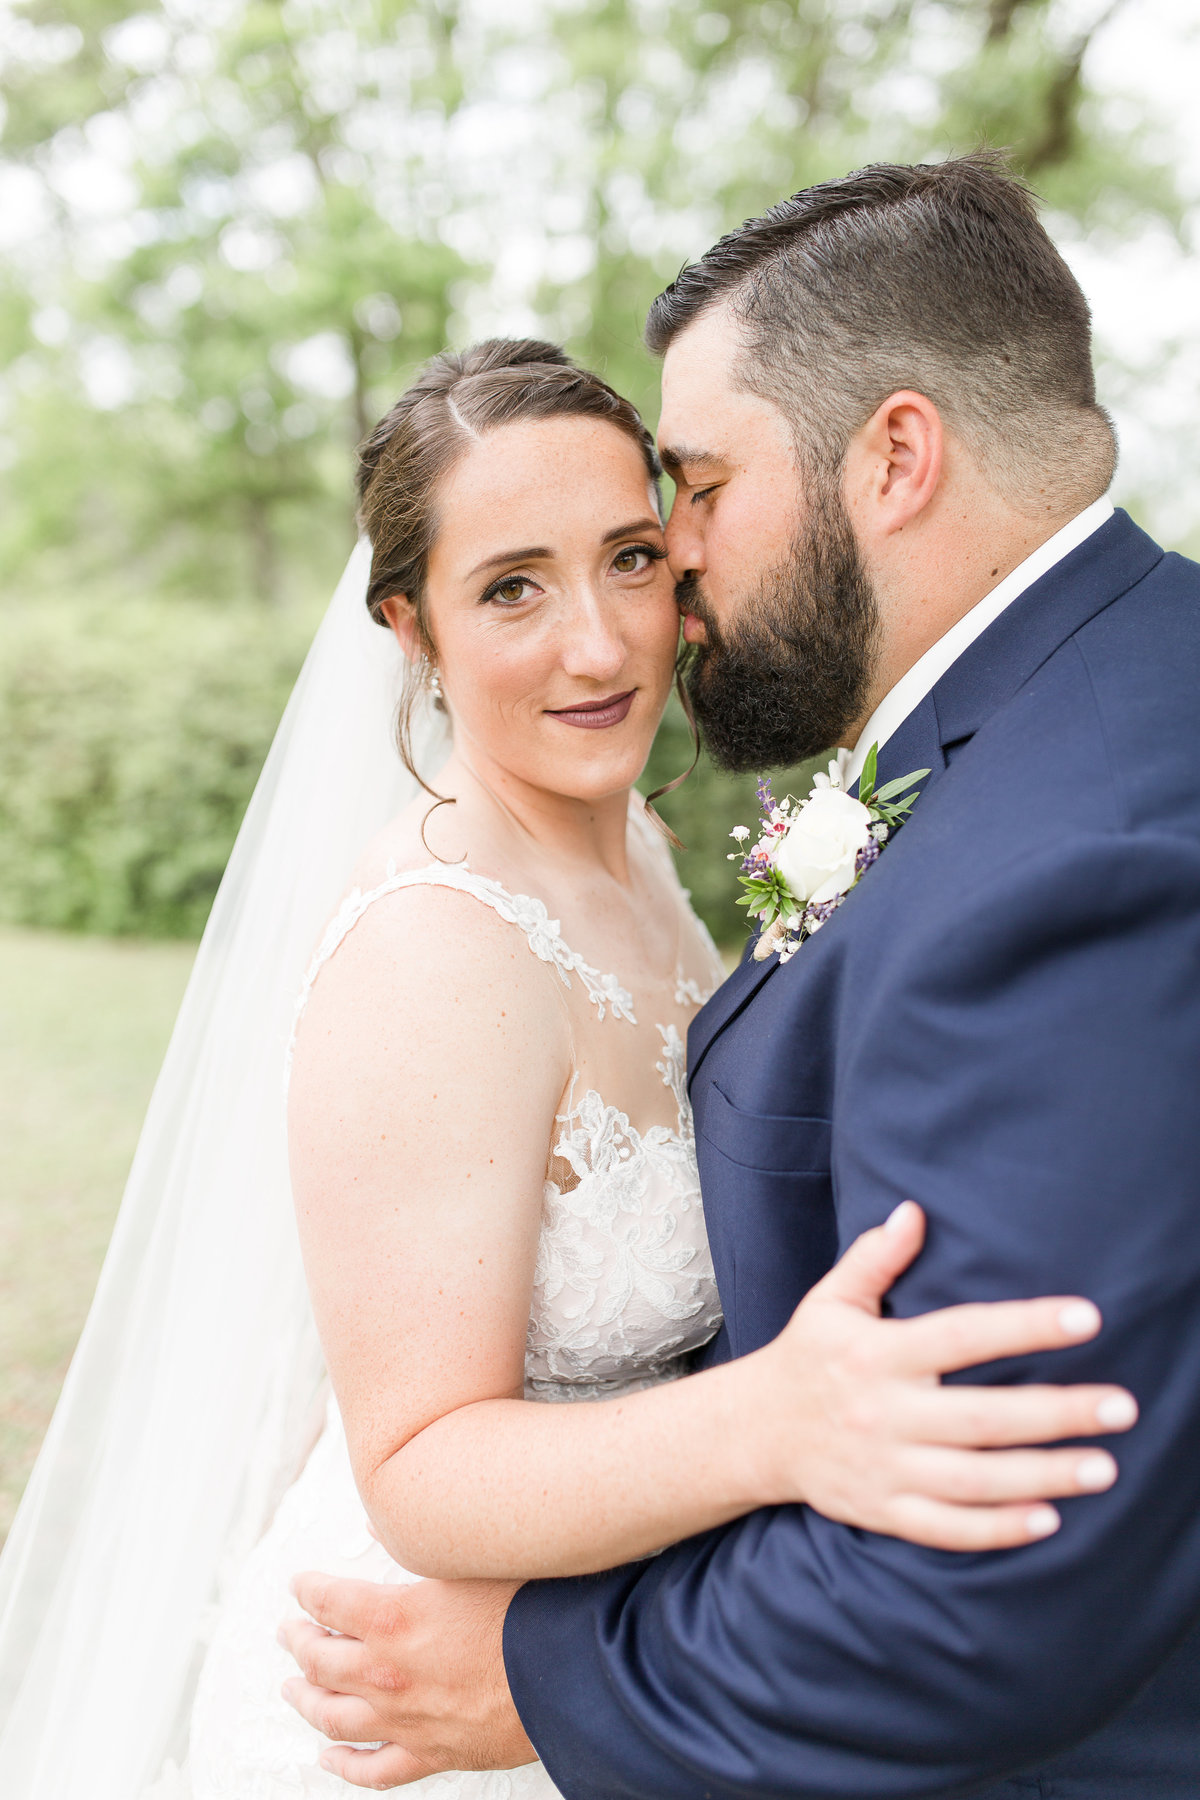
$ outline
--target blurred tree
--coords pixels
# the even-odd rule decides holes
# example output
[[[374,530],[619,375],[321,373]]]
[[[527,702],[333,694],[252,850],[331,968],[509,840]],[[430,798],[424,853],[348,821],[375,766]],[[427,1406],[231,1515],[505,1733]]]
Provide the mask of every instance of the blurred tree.
[[[298,584],[305,600],[336,573],[352,538],[348,454],[411,367],[446,342],[450,293],[466,267],[431,228],[439,203],[426,143],[459,97],[445,17],[434,9],[381,0],[337,7],[252,0],[209,19],[183,8],[138,13],[111,0],[45,0],[25,10],[26,53],[9,82],[5,154],[35,173],[61,206],[62,257],[32,256],[24,318],[15,293],[9,303],[9,428],[22,450],[10,472],[0,566],[54,585],[113,577],[137,589],[172,587],[213,599],[250,594],[276,604]],[[372,128],[393,134],[387,166],[376,181],[370,158]],[[115,170],[125,186],[107,209],[97,181]],[[39,57],[57,56],[52,78],[30,76]]]
[[[327,584],[348,539],[347,454],[411,368],[455,330],[522,324],[553,330],[654,413],[655,371],[639,345],[641,320],[655,289],[720,230],[787,192],[873,157],[935,155],[983,141],[1009,145],[1053,208],[1108,229],[1179,211],[1169,176],[1144,153],[1144,131],[1088,91],[1085,53],[1121,0],[529,0],[505,10],[483,0],[172,0],[0,0],[5,118],[0,171],[35,182],[46,228],[15,257],[0,303],[8,461],[0,569],[25,585],[117,576],[133,588],[171,586],[211,598],[252,593],[269,600]]]
[[[799,187],[872,159],[932,157],[983,142],[1007,145],[1060,219],[1117,234],[1153,216],[1177,224],[1179,202],[1136,109],[1090,90],[1087,51],[1121,0],[506,0],[0,0],[0,240],[11,244],[0,300],[0,569],[12,597],[54,595],[69,636],[86,592],[260,601],[310,612],[329,591],[350,537],[350,449],[418,362],[449,338],[536,329],[561,338],[655,416],[657,371],[639,343],[644,310],[660,286],[720,231]],[[739,932],[717,821],[750,820],[750,789],[702,767],[662,808],[690,846],[684,873],[718,933]],[[243,747],[267,727],[231,734],[222,830],[230,830],[253,775]],[[668,780],[690,760],[686,727],[669,712],[649,775]],[[121,904],[81,893],[71,917],[115,919]],[[85,710],[96,741],[100,685],[90,682]],[[49,681],[63,732],[70,724],[65,695]],[[277,691],[277,670],[238,702]],[[139,836],[139,869],[159,854]]]
[[[559,55],[561,88],[571,96],[571,130],[556,129],[555,193],[578,196],[571,227],[596,248],[590,268],[572,284],[545,283],[540,302],[572,346],[654,410],[654,372],[638,348],[641,322],[652,294],[720,232],[804,186],[873,160],[924,160],[985,144],[1006,147],[1051,209],[1085,225],[1127,230],[1156,215],[1176,226],[1182,209],[1169,170],[1148,148],[1147,119],[1090,91],[1084,70],[1088,48],[1123,0],[841,0],[604,0],[598,5],[554,7],[543,27]]]

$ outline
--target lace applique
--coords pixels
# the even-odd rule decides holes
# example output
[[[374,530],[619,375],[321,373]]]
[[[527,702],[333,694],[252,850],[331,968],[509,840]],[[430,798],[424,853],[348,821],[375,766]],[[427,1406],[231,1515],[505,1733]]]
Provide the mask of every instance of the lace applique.
[[[665,1054],[655,1067],[677,1100],[679,1129],[656,1125],[640,1133],[623,1113],[590,1088],[558,1118],[561,1130],[553,1152],[577,1177],[576,1186],[546,1183],[527,1348],[527,1385],[535,1392],[548,1392],[551,1383],[585,1383],[596,1394],[615,1376],[627,1380],[634,1371],[661,1379],[683,1355],[711,1337],[721,1318],[704,1227],[684,1078],[684,1045],[676,1028],[659,1026]]]
[[[726,972],[720,953],[704,921],[693,911],[692,922],[708,956],[710,968],[710,981],[707,986],[686,974],[681,961],[676,968],[674,999],[679,1006],[690,1004],[698,1007],[707,1003],[724,981]],[[690,890],[680,889],[682,900],[690,912]]]
[[[715,987],[703,988],[699,982],[685,974],[681,966],[676,969],[674,997],[676,1004],[681,1006],[691,1004],[698,1007],[704,1005],[715,991]]]
[[[560,933],[560,921],[551,918],[544,903],[533,896],[512,894],[497,881],[471,872],[466,864],[436,865],[397,872],[394,863],[388,863],[386,879],[372,890],[353,889],[347,894],[329,923],[307,970],[297,998],[287,1059],[289,1073],[300,1020],[320,971],[372,905],[384,897],[409,886],[424,885],[446,887],[473,895],[523,932],[533,953],[542,961],[555,967],[564,985],[570,988],[572,974],[578,975],[601,1021],[610,1010],[614,1018],[636,1024],[632,997],[613,974],[603,974],[567,946]]]
[[[675,1099],[678,1118],[678,1130],[680,1138],[689,1145],[694,1141],[694,1134],[691,1109],[686,1089],[686,1046],[675,1025],[665,1026],[659,1024],[657,1028],[664,1041],[664,1055],[654,1066]]]

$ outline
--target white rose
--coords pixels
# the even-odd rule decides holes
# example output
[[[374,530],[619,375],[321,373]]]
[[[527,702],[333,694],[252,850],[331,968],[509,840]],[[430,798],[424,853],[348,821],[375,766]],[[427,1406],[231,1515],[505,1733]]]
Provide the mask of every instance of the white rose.
[[[871,816],[866,806],[840,789],[828,786],[818,788],[807,800],[780,841],[775,853],[775,864],[794,896],[803,904],[828,902],[843,895],[854,883],[857,854],[869,843]]]

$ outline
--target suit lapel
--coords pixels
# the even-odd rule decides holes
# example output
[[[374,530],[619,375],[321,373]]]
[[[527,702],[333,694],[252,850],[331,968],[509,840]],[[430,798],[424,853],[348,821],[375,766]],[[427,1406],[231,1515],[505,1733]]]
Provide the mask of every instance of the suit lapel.
[[[774,955],[763,962],[757,962],[748,956],[728,978],[692,1021],[687,1038],[687,1063],[689,1082],[697,1070],[708,1048],[717,1036],[748,1003],[761,986],[779,966],[778,957]]]
[[[928,769],[931,773],[927,780],[921,783],[922,791],[945,767],[941,747],[938,713],[932,695],[928,694],[905,719],[883,746],[878,755],[877,786],[920,769]],[[857,782],[852,791],[857,795]]]
[[[1163,556],[1163,550],[1120,510],[1109,521],[1014,600],[948,670],[933,689],[942,751],[967,742],[992,715],[1009,702],[1059,648],[1093,618],[1145,577]]]

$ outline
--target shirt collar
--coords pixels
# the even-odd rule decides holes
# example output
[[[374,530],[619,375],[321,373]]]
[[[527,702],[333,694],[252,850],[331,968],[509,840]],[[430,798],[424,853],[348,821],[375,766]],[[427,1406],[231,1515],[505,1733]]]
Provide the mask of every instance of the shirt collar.
[[[1031,553],[1006,578],[978,602],[920,657],[882,700],[865,727],[853,751],[844,779],[848,789],[857,781],[871,745],[876,744],[882,748],[963,652],[987,629],[1016,598],[1109,520],[1115,511],[1107,496],[1090,504]]]

